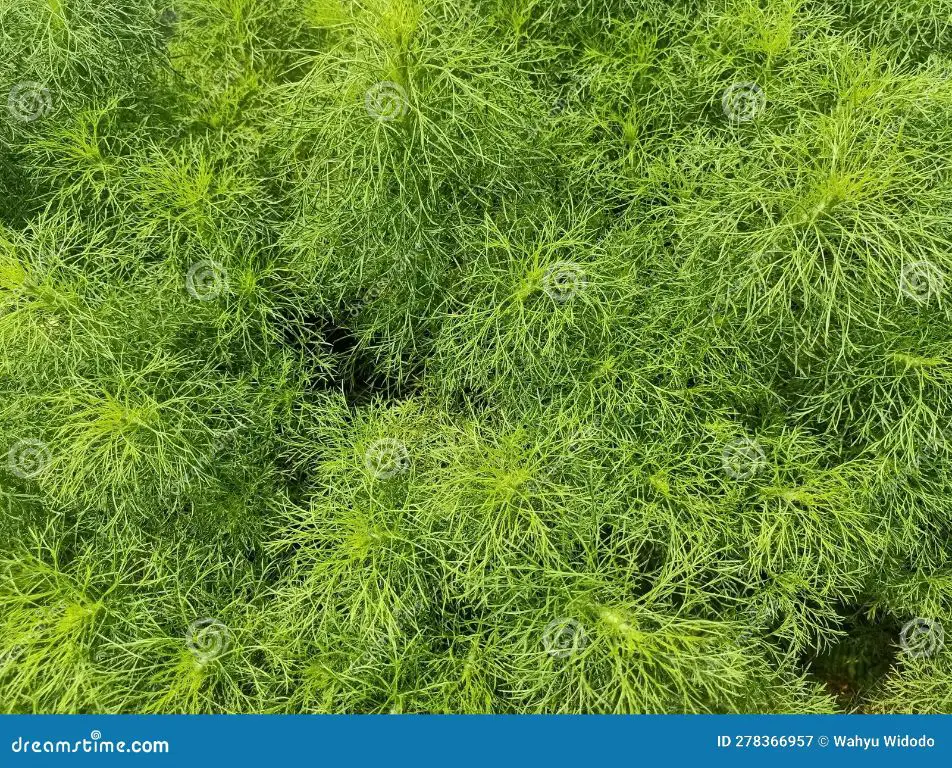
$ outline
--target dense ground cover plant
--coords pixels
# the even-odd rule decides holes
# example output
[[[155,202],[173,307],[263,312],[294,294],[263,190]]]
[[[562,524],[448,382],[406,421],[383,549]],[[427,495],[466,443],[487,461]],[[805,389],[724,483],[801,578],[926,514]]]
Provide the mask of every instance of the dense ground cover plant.
[[[0,0],[0,450],[0,702],[6,712],[951,712],[952,508],[952,1],[762,0]]]

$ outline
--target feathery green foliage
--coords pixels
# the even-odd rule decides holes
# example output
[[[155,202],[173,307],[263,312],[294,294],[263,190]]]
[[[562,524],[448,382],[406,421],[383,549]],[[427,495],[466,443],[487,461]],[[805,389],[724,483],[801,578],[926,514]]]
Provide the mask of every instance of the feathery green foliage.
[[[331,713],[952,712],[952,654],[943,633],[952,630],[952,56],[949,0],[371,0],[0,0],[0,451],[0,697],[7,712]]]

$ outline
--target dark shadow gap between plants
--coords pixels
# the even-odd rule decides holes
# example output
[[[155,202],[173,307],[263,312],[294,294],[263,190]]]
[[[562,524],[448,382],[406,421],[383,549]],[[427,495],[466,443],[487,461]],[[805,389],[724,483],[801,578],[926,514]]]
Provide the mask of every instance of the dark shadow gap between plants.
[[[845,605],[842,611],[848,616],[844,624],[845,636],[834,646],[820,653],[810,652],[802,657],[801,662],[810,677],[822,682],[841,708],[846,712],[862,714],[872,694],[897,663],[897,641],[901,628],[896,621],[888,617],[871,620],[865,607]]]

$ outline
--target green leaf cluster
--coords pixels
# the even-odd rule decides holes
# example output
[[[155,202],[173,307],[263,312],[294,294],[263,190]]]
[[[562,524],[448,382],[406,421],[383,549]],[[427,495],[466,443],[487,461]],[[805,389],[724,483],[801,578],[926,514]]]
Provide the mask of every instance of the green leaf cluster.
[[[0,0],[0,703],[8,713],[493,713],[952,712],[952,420],[952,0]]]

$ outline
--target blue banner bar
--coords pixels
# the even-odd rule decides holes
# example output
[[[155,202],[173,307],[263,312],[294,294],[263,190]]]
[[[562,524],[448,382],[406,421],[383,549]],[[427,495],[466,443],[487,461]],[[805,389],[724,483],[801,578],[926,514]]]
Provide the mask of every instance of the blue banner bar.
[[[946,763],[952,756],[952,718],[941,716],[358,716],[19,716],[0,717],[0,766],[121,763],[187,766],[275,764],[297,761],[308,765],[387,766],[539,766],[563,768],[604,765],[637,766],[651,760],[684,762],[697,760],[699,765],[895,765],[896,758]]]

